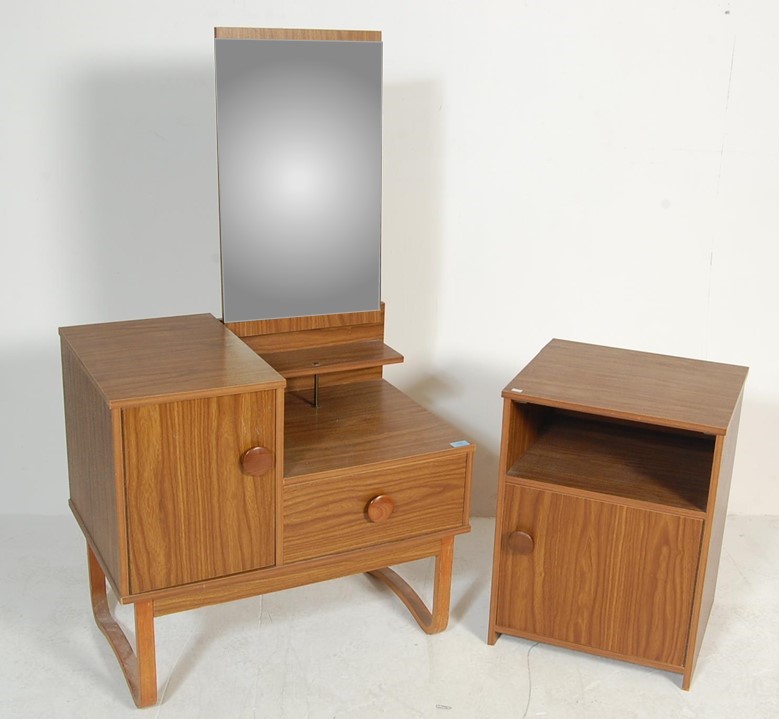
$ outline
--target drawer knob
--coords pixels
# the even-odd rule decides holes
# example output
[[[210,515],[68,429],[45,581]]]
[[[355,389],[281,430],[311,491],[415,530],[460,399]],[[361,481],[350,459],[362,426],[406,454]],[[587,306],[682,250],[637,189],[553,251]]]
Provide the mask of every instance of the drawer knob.
[[[392,514],[394,510],[394,501],[387,495],[379,495],[370,500],[367,506],[367,514],[370,521],[377,523],[387,520]]]
[[[272,468],[274,463],[273,454],[268,448],[257,446],[249,449],[244,452],[240,460],[243,472],[249,475],[258,477],[263,475]]]
[[[534,539],[530,534],[524,531],[515,531],[508,535],[508,547],[513,553],[521,555],[528,555],[534,550]]]

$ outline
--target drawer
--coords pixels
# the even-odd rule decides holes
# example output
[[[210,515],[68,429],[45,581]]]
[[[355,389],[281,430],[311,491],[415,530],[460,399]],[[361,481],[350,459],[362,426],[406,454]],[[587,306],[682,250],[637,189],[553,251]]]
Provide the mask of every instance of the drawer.
[[[333,477],[293,483],[284,488],[283,531],[284,562],[293,562],[441,531],[453,530],[467,525],[467,500],[469,469],[467,452],[455,451],[351,472]]]

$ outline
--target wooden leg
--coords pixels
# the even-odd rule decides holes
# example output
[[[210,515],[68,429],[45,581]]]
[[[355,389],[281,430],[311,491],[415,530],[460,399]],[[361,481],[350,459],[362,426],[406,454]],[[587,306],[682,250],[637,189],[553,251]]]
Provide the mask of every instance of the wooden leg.
[[[430,635],[444,630],[448,624],[449,614],[452,573],[454,537],[450,536],[442,539],[440,552],[436,555],[432,613],[427,607],[417,593],[411,588],[409,584],[390,568],[384,568],[368,572],[368,574],[388,586],[401,600],[424,631]]]
[[[686,691],[690,690],[692,675],[692,671],[693,667],[688,667],[685,671],[682,676],[682,683],[681,688]]]
[[[154,631],[154,612],[153,601],[137,602],[134,606],[135,614],[136,652],[134,652],[122,629],[111,615],[106,594],[106,579],[101,567],[90,547],[87,548],[90,589],[93,611],[97,625],[108,641],[118,660],[135,703],[139,707],[145,707],[155,704],[157,700],[156,661]]]

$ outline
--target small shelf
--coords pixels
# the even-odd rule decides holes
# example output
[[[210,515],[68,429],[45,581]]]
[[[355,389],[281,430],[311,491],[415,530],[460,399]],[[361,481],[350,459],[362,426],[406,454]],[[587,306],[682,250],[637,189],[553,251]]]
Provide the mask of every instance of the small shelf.
[[[597,493],[697,513],[706,511],[714,448],[714,438],[696,433],[658,431],[642,425],[619,424],[560,413],[553,416],[537,440],[509,467],[508,476],[552,484],[561,487]]]
[[[357,370],[403,362],[403,356],[379,340],[368,340],[356,342],[321,346],[272,352],[261,352],[262,358],[281,375],[288,379],[346,371]]]

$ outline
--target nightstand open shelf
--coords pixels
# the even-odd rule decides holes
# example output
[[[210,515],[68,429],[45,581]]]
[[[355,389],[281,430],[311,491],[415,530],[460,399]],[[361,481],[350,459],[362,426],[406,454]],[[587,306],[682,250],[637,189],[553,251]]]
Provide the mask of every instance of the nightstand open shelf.
[[[636,423],[619,423],[602,421],[595,417],[575,416],[562,412],[553,412],[537,440],[507,470],[507,480],[518,478],[628,500],[693,514],[705,514],[713,458],[714,442],[712,438],[698,433],[661,431]]]

